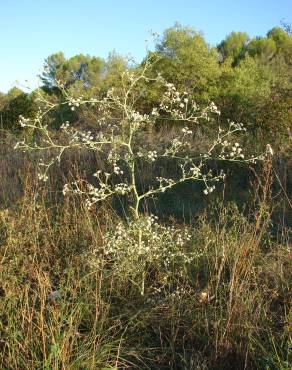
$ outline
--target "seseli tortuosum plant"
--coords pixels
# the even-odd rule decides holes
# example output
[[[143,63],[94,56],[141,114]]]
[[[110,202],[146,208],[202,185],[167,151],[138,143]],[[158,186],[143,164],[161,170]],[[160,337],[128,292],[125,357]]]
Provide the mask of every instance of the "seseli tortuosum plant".
[[[221,114],[213,102],[203,108],[199,107],[189,96],[187,92],[178,92],[174,85],[165,81],[159,74],[156,78],[148,77],[152,61],[148,58],[141,67],[129,70],[121,76],[122,88],[109,90],[104,98],[83,99],[70,96],[60,83],[59,87],[65,97],[63,103],[53,103],[41,96],[41,107],[33,120],[20,117],[20,125],[38,132],[38,140],[32,143],[26,140],[19,142],[16,146],[24,150],[31,150],[47,152],[51,153],[50,160],[39,162],[39,178],[46,181],[48,177],[48,170],[55,163],[60,161],[64,152],[77,148],[85,148],[99,153],[103,158],[106,165],[104,169],[98,168],[94,174],[97,180],[95,184],[75,181],[64,186],[63,193],[72,192],[86,195],[88,207],[116,194],[128,196],[134,218],[138,219],[141,202],[148,198],[172,188],[180,183],[190,180],[203,182],[205,186],[204,193],[209,195],[215,188],[215,183],[223,179],[225,175],[222,171],[216,174],[207,168],[207,163],[211,160],[250,162],[264,159],[263,155],[246,158],[240,145],[234,139],[234,134],[245,130],[242,124],[229,122],[227,128],[218,127],[217,136],[205,151],[192,157],[191,141],[194,134],[194,128],[202,122],[214,120],[214,116]],[[64,122],[61,126],[61,140],[46,124],[46,116],[52,111],[58,108],[60,104],[69,106],[74,111],[86,106],[95,107],[98,120],[98,126],[94,132],[82,130],[72,126],[69,122]],[[170,160],[176,163],[178,168],[177,175],[172,177],[156,176],[152,185],[143,190],[138,185],[138,167],[143,163],[154,163],[159,160]],[[147,140],[147,132],[154,127],[155,123],[164,120],[181,123],[180,133],[174,138],[158,142]],[[150,113],[142,113],[137,110],[137,101],[143,99],[141,91],[145,94],[145,86],[150,83],[159,85],[162,92],[160,101]]]

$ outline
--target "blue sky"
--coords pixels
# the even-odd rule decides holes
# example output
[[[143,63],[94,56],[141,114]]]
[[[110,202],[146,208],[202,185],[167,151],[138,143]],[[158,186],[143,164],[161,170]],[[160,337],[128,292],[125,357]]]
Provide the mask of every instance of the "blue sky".
[[[114,49],[123,55],[132,54],[139,62],[145,53],[145,41],[149,36],[150,30],[160,33],[165,29],[174,25],[176,21],[185,26],[190,26],[197,30],[202,31],[207,41],[214,46],[232,31],[247,31],[250,36],[263,35],[274,26],[279,25],[281,20],[292,23],[292,0],[178,0],[47,0],[0,0],[0,23],[1,31],[0,60],[0,91],[6,92],[17,81],[22,85],[36,86],[37,81],[36,76],[41,71],[44,59],[49,55],[58,51],[63,51],[68,57],[81,53],[105,57]]]

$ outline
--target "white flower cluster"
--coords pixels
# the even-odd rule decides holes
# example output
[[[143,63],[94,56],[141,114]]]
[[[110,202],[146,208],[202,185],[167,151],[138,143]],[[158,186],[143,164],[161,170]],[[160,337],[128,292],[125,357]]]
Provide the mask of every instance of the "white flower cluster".
[[[69,127],[70,129],[70,124],[67,120],[66,122],[62,123],[60,127],[60,129],[64,131],[68,131]]]
[[[183,139],[177,138],[171,139],[169,147],[165,150],[164,155],[165,156],[174,156],[180,152],[184,148],[188,146],[190,144],[186,141],[181,140]]]
[[[219,109],[217,107],[214,102],[210,102],[209,106],[208,107],[210,111],[210,112],[214,113],[218,115],[221,115],[221,113]]]
[[[131,130],[134,132],[138,130],[143,127],[146,123],[151,121],[151,117],[150,116],[146,114],[142,114],[136,111],[132,110],[128,113],[128,117],[130,124]]]
[[[109,181],[111,174],[98,170],[93,176],[97,177],[99,181],[97,186],[93,186],[92,184],[88,183],[85,184],[85,188],[80,186],[81,184],[76,181],[70,184],[65,184],[63,188],[63,196],[70,192],[76,194],[86,196],[86,205],[89,210],[93,205],[106,199],[111,196],[116,194],[123,195],[130,193],[132,190],[132,186],[126,183],[111,184]]]
[[[241,148],[239,143],[235,143],[233,147],[232,145],[232,150],[230,154],[228,155],[232,158],[233,157],[238,157],[243,159],[244,158],[244,154],[242,152],[242,148]]]
[[[121,222],[117,224],[114,230],[110,230],[105,236],[102,248],[94,251],[90,259],[93,266],[97,265],[102,255],[106,256],[111,265],[114,270],[120,270],[130,265],[132,271],[140,271],[139,266],[149,264],[149,268],[154,267],[155,264],[158,269],[168,268],[171,263],[180,266],[191,263],[198,255],[196,251],[191,250],[191,243],[193,236],[192,230],[185,227],[181,230],[179,230],[173,226],[166,226],[159,224],[156,216],[148,216],[131,222],[127,225]],[[137,265],[137,269],[132,267]]]
[[[188,103],[189,101],[187,97],[187,92],[181,93],[177,91],[175,86],[171,83],[165,83],[166,91],[163,95],[162,98],[160,105],[159,104],[160,109],[171,114],[171,116],[176,118],[178,119],[182,119],[186,118],[186,112],[188,108]]]
[[[48,179],[48,175],[45,173],[38,173],[37,175],[39,180],[46,182]]]
[[[124,171],[120,170],[122,169],[117,165],[117,162],[114,162],[113,167],[113,172],[117,175],[123,175]]]
[[[160,177],[156,177],[156,179],[159,183],[159,188],[161,192],[165,192],[167,189],[168,188],[175,184],[175,181],[173,179],[169,178]]]
[[[30,119],[28,118],[26,118],[21,115],[19,117],[19,122],[20,126],[24,128],[24,127],[28,126],[28,125],[30,121]]]
[[[124,195],[130,192],[131,192],[131,186],[127,185],[129,184],[124,183],[120,183],[115,185],[114,186],[114,193],[122,195]]]
[[[63,187],[63,191],[62,192],[64,196],[68,193],[70,192],[70,188],[69,184],[65,184]]]
[[[89,143],[93,141],[94,140],[94,136],[93,136],[91,131],[86,131],[88,132],[81,132],[79,133],[80,137],[79,135],[81,141],[85,143]]]
[[[194,132],[187,127],[185,127],[182,129],[182,133],[185,135],[192,135],[193,133]]]
[[[202,175],[201,172],[201,168],[198,166],[194,165],[190,167],[190,172],[193,177],[200,177]]]
[[[215,186],[213,185],[214,186],[209,186],[203,190],[203,193],[206,195],[210,194],[215,190]]]
[[[154,107],[152,110],[151,115],[154,117],[159,117],[159,112],[157,107]]]
[[[100,183],[98,188],[90,184],[87,185],[88,189],[88,193],[89,199],[87,199],[87,203],[88,207],[90,207],[94,204],[103,200],[104,200],[113,193],[112,190],[112,188],[105,183]]]
[[[69,97],[68,100],[68,104],[71,108],[72,111],[76,110],[75,109],[75,107],[79,107],[80,105],[83,101],[82,97],[77,98]]]
[[[168,113],[172,119],[184,121],[184,122],[197,123],[201,120],[211,121],[211,115],[214,114],[220,115],[221,113],[217,106],[212,102],[206,107],[202,109],[198,106],[196,102],[190,99],[189,99],[187,91],[181,92],[177,91],[174,85],[166,82],[165,84],[166,92],[163,94],[161,102],[159,106],[160,110],[164,111]],[[154,114],[158,113],[155,109]]]
[[[225,141],[222,142],[222,149],[219,157],[223,159],[244,159],[243,149],[242,148],[239,143],[235,142],[237,143],[232,144],[232,143],[225,140]]]
[[[147,156],[148,160],[152,161],[153,163],[157,158],[157,151],[148,151]]]

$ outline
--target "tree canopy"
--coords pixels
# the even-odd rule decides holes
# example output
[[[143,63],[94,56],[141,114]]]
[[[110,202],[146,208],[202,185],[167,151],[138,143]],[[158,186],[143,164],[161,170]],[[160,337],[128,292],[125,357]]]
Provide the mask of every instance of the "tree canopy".
[[[268,31],[265,37],[250,37],[246,32],[231,32],[215,47],[208,44],[202,34],[194,29],[177,24],[165,30],[162,36],[157,39],[155,50],[148,53],[155,61],[148,77],[160,75],[169,82],[174,84],[179,90],[183,90],[199,103],[213,101],[221,109],[222,117],[240,121],[253,127],[255,133],[259,131],[268,140],[278,138],[285,141],[290,137],[292,124],[291,111],[292,83],[292,36],[288,26],[275,27]],[[106,59],[96,56],[80,54],[67,58],[63,52],[57,52],[47,57],[40,77],[42,85],[38,93],[49,94],[52,99],[64,99],[62,87],[78,98],[80,96],[90,98],[103,96],[111,89],[123,89],[122,74],[143,67],[143,62],[135,66],[131,65],[125,57],[113,52]],[[14,89],[0,96],[0,113],[6,128],[17,126],[17,116],[23,112],[29,115],[33,114],[35,94],[27,94],[18,89]],[[161,93],[157,84],[143,84],[142,80],[139,84],[139,95],[137,102],[142,110],[149,111],[157,105]],[[58,123],[54,125],[59,128],[59,123],[69,118],[76,122],[84,122],[95,116],[88,111],[77,114],[61,109],[51,118]]]

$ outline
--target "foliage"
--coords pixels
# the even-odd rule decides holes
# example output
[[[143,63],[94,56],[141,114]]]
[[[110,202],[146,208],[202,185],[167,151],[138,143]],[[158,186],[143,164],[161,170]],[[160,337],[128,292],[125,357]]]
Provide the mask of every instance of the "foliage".
[[[98,87],[101,78],[101,74],[104,63],[102,59],[83,55],[82,54],[66,59],[62,51],[57,53],[53,54],[46,59],[44,67],[44,71],[40,77],[44,85],[44,88],[48,90],[56,89],[61,84],[68,88],[74,86],[74,89],[87,88]]]
[[[232,58],[232,62],[233,66],[237,65],[241,59],[243,59],[245,55],[246,50],[246,46],[247,46],[249,41],[249,37],[247,33],[239,32],[233,32],[225,38],[217,47],[219,52],[220,52],[222,60],[223,61],[228,58]]]
[[[0,128],[15,131],[19,130],[19,118],[20,114],[33,118],[37,110],[37,106],[34,94],[28,94],[17,88],[12,88],[6,95],[2,97],[2,103],[0,107],[0,117],[1,119],[0,124]]]
[[[155,70],[160,72],[165,79],[170,82],[175,84],[179,90],[185,89],[197,102],[212,100],[214,95],[214,89],[216,92],[216,87],[220,73],[218,62],[218,54],[216,50],[208,45],[201,34],[190,28],[185,28],[178,25],[166,30],[161,40],[157,43],[156,50],[156,54],[159,60],[155,66]]]

